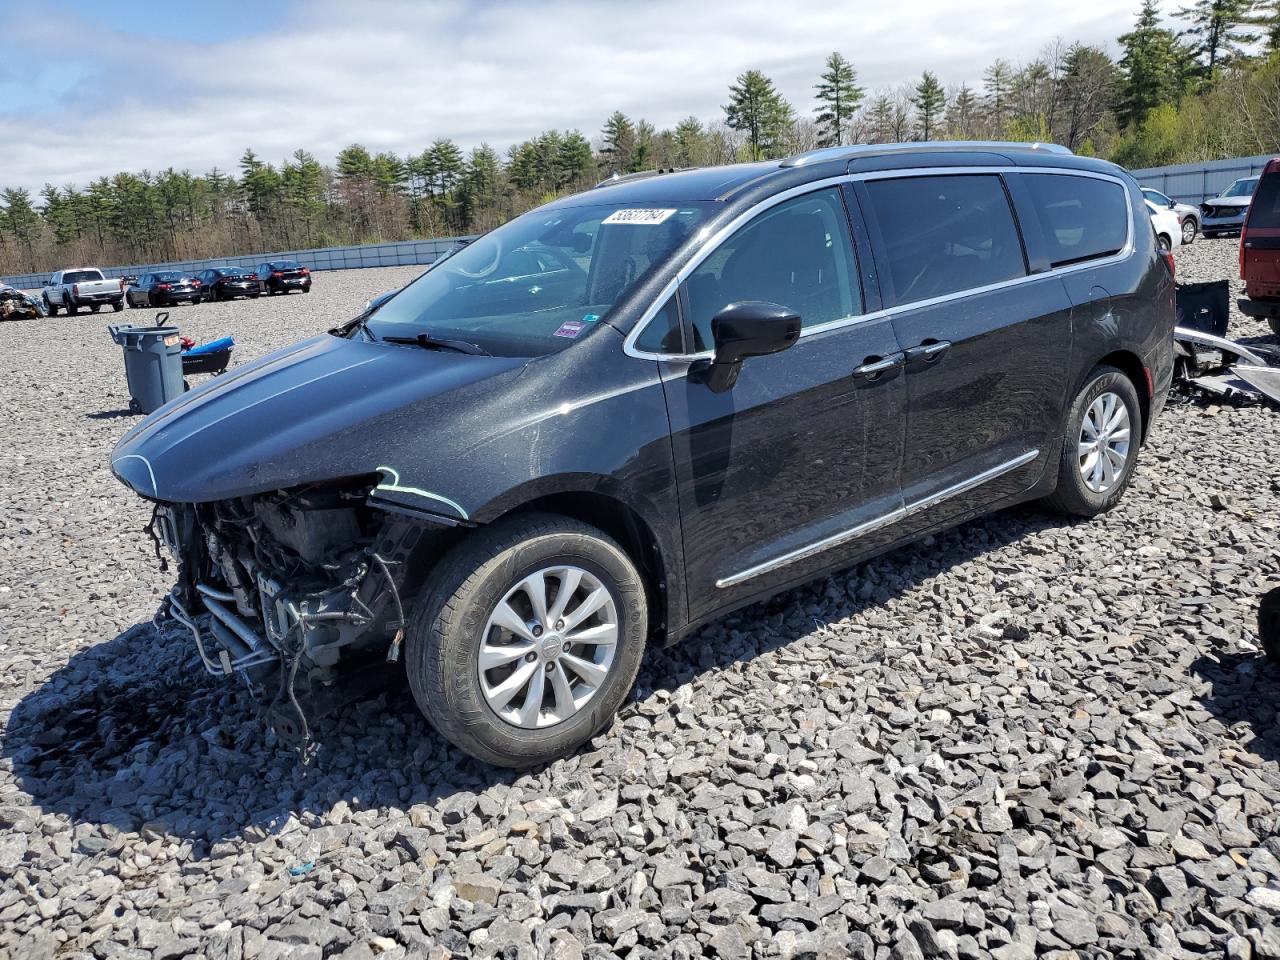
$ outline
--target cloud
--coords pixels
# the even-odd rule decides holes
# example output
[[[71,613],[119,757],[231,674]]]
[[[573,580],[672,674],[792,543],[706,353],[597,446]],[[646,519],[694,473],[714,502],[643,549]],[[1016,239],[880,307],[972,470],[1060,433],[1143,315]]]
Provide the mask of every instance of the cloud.
[[[176,30],[150,38],[127,13],[69,34],[56,59],[39,53],[58,7],[13,18],[6,31],[36,58],[28,75],[11,69],[0,76],[0,184],[36,188],[45,182],[79,184],[120,170],[233,168],[246,147],[276,163],[301,146],[327,162],[342,146],[359,141],[374,150],[418,153],[438,137],[449,137],[468,148],[485,140],[500,149],[549,128],[579,129],[592,138],[614,108],[667,127],[687,115],[719,120],[727,87],[745,68],[762,68],[804,115],[812,109],[812,86],[826,54],[837,48],[854,62],[866,87],[896,86],[931,68],[946,84],[979,83],[984,66],[998,56],[1027,61],[1055,37],[1107,45],[1130,26],[1132,0],[1078,0],[1055,9],[1000,0],[933,0],[893,6],[792,0],[786,4],[756,0],[623,4],[569,0],[467,3],[326,0],[292,7],[255,34],[210,40],[193,26],[190,39]]]

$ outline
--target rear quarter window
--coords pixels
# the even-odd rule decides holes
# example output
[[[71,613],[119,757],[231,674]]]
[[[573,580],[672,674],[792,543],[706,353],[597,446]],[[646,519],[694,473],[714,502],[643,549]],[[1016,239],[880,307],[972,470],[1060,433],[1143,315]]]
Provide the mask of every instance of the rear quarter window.
[[[1058,267],[1113,255],[1125,248],[1129,235],[1129,217],[1125,188],[1117,182],[1088,177],[1052,174],[1028,174],[1024,179],[1040,223],[1051,266]]]

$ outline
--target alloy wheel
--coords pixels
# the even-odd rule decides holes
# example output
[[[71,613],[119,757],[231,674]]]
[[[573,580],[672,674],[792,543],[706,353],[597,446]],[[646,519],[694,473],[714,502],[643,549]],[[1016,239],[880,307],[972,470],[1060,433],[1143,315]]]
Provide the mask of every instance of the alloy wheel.
[[[480,685],[489,707],[504,720],[523,729],[547,728],[572,718],[589,703],[605,682],[614,661],[619,635],[618,610],[614,596],[595,574],[574,565],[553,565],[533,571],[508,590],[490,614],[482,635],[477,664]]]
[[[1193,243],[1196,235],[1196,222],[1189,218],[1182,224],[1182,244],[1187,245]]]
[[[1092,402],[1083,417],[1078,445],[1079,469],[1088,488],[1095,493],[1105,493],[1114,487],[1122,477],[1130,456],[1131,426],[1128,410],[1122,399],[1114,392],[1104,392]]]

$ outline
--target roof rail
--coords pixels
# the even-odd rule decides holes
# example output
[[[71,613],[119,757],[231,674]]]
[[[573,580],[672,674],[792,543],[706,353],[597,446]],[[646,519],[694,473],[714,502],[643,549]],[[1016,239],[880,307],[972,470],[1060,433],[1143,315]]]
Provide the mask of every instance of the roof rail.
[[[614,173],[609,177],[597,183],[593,189],[623,183],[639,180],[695,168],[682,168],[670,167],[668,168],[660,168],[623,174]]]
[[[881,144],[862,144],[814,149],[788,158],[781,162],[780,167],[797,167],[830,160],[853,159],[865,156],[914,151],[927,152],[972,151],[976,150],[1025,152],[1034,151],[1062,155],[1074,155],[1069,148],[1054,143],[999,141],[925,141]]]

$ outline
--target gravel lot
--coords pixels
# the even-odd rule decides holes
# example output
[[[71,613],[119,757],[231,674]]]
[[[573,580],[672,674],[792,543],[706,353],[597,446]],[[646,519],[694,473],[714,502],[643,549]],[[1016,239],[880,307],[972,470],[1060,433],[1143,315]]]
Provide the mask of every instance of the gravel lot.
[[[492,770],[454,752],[424,723],[402,683],[315,724],[320,748],[308,767],[266,735],[253,705],[234,688],[194,673],[186,636],[156,631],[150,620],[168,584],[140,531],[148,512],[108,474],[107,453],[130,424],[120,360],[99,315],[1,326],[0,651],[0,955],[30,958],[319,957],[877,957],[1280,957],[1280,670],[1260,659],[1253,630],[1257,597],[1278,579],[1275,450],[1280,449],[1280,414],[1264,408],[1175,401],[1157,424],[1129,494],[1114,512],[1089,524],[1067,524],[1029,508],[1006,512],[754,607],[648,659],[634,696],[611,729],[578,755],[528,775]],[[313,294],[174,310],[183,331],[201,340],[234,333],[240,362],[354,314],[367,297],[411,278],[414,268],[318,274]],[[1177,254],[1184,280],[1235,275],[1235,241],[1201,241]]]

